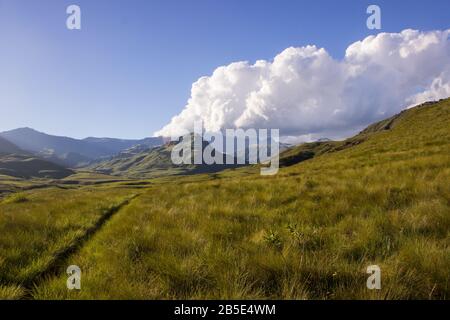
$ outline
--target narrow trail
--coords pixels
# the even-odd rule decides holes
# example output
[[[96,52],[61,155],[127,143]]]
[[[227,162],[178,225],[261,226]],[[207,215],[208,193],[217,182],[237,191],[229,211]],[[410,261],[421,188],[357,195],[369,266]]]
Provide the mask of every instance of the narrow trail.
[[[67,267],[67,262],[70,257],[74,255],[82,249],[83,245],[97,233],[98,233],[107,222],[122,209],[131,203],[135,199],[140,196],[140,194],[136,194],[116,205],[108,209],[99,219],[94,225],[89,228],[80,236],[74,239],[70,245],[56,252],[52,261],[44,270],[34,276],[33,278],[22,283],[22,285],[25,290],[25,295],[21,296],[21,300],[33,300],[34,298],[32,294],[34,289],[43,281],[47,279],[58,275],[58,271]]]

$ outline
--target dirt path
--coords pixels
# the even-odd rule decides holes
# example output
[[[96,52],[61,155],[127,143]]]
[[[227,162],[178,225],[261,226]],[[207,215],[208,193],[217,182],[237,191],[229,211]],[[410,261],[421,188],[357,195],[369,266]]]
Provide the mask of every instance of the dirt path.
[[[90,239],[116,214],[122,209],[131,203],[135,199],[141,195],[137,194],[108,209],[102,217],[91,227],[86,230],[84,234],[74,239],[70,245],[55,253],[53,260],[43,271],[37,274],[31,279],[21,284],[27,293],[20,299],[30,300],[33,299],[32,293],[34,288],[38,286],[43,281],[47,279],[58,275],[58,271],[64,269],[68,266],[67,262],[71,256],[77,253],[89,239]]]

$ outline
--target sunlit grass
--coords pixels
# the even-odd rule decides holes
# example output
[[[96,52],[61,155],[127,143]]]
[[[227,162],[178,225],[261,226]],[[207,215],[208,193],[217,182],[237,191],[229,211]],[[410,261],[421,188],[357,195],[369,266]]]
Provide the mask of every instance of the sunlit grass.
[[[0,298],[19,298],[24,294],[20,284],[32,279],[51,264],[57,251],[67,247],[100,219],[107,210],[139,190],[140,196],[114,215],[87,241],[64,261],[57,273],[39,282],[30,295],[38,299],[336,299],[448,299],[450,270],[450,106],[447,100],[436,105],[413,109],[403,114],[390,131],[375,132],[363,143],[341,151],[323,154],[310,160],[280,170],[278,176],[260,177],[257,167],[184,177],[166,177],[138,182],[119,182],[71,190],[52,189],[36,190],[5,198],[0,206]],[[79,265],[82,271],[81,291],[67,291],[65,268],[71,264]],[[366,289],[366,267],[374,264],[379,265],[382,273],[382,290]]]
[[[20,284],[31,285],[35,277],[47,269],[65,249],[73,245],[90,228],[95,225],[100,218],[110,210],[111,206],[117,205],[124,201],[129,195],[129,190],[122,189],[100,190],[85,189],[73,190],[64,190],[52,188],[12,194],[0,202],[0,285],[10,288]]]
[[[23,289],[19,286],[14,285],[10,286],[4,286],[0,285],[0,300],[16,300],[21,298],[24,294],[25,293]]]
[[[242,175],[240,170],[224,172],[208,180],[158,183],[116,216],[69,262],[79,265],[83,271],[82,291],[70,292],[65,289],[65,276],[51,279],[34,291],[35,298],[128,299],[246,299],[263,298],[302,299],[448,299],[449,292],[450,250],[449,246],[450,214],[450,157],[449,100],[439,105],[411,111],[389,131],[377,133],[359,146],[322,156],[282,170],[277,176]],[[366,289],[366,267],[373,264],[380,265],[382,272],[382,289],[373,291]]]

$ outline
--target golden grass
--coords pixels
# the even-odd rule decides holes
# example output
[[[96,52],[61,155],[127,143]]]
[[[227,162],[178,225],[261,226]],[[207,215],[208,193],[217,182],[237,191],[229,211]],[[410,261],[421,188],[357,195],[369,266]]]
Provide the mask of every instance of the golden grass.
[[[58,260],[60,255],[68,248],[75,245],[77,241],[105,215],[113,208],[129,198],[131,190],[117,188],[105,190],[85,188],[77,190],[63,190],[56,188],[49,188],[24,192],[11,195],[0,202],[0,275],[1,297],[6,296],[10,293],[21,292],[14,289],[20,286],[31,286],[36,278]]]
[[[32,296],[38,299],[201,299],[205,298],[230,299],[276,298],[283,299],[449,299],[450,240],[450,103],[447,99],[439,104],[408,110],[390,131],[376,132],[358,146],[327,154],[281,170],[277,176],[267,177],[244,173],[254,169],[230,170],[220,174],[199,176],[192,178],[168,178],[157,180],[136,200],[117,214],[78,252],[67,263],[79,265],[82,270],[82,290],[74,293],[66,289],[64,271],[35,288]],[[373,291],[366,289],[366,266],[378,264],[382,272],[382,289]]]

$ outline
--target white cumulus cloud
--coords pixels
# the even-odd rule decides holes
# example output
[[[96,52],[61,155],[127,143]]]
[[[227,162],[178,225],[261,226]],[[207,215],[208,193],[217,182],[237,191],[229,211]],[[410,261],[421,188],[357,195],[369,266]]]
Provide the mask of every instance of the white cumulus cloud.
[[[165,126],[154,134],[168,137],[181,135],[186,131],[192,131],[194,121],[202,120],[206,130],[211,131],[232,128],[278,128],[283,136],[322,137],[339,137],[370,123],[394,114],[407,107],[429,100],[435,100],[450,96],[450,30],[423,32],[408,29],[398,33],[382,33],[351,44],[347,49],[344,58],[340,60],[334,59],[325,49],[312,46],[286,48],[271,61],[260,60],[253,64],[246,62],[237,62],[217,68],[212,75],[201,78],[192,85],[191,95],[184,109]]]

